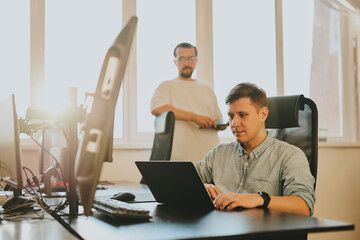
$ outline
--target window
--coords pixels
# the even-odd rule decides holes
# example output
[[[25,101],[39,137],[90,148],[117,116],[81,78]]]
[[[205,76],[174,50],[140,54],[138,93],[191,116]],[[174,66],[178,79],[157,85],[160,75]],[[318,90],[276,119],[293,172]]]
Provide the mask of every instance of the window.
[[[0,101],[1,101],[14,92],[18,115],[24,117],[26,110],[29,106],[30,94],[30,26],[30,5],[29,1],[24,1],[20,4],[14,1],[0,1],[0,29],[1,33],[0,44],[0,80],[1,84],[0,91]]]
[[[162,81],[174,79],[178,75],[176,66],[174,64],[174,60],[173,51],[176,45],[181,42],[189,42],[195,45],[196,41],[195,34],[196,36],[195,2],[192,0],[180,0],[176,1],[160,0],[137,0],[137,15],[139,18],[137,36],[137,127],[136,132],[154,132],[154,118],[150,112],[150,101],[155,90]]]
[[[256,84],[267,92],[268,97],[276,95],[276,55],[275,32],[275,6],[274,1],[262,0],[251,1],[243,0],[213,0],[213,6],[214,72],[214,90],[217,97],[219,106],[222,111],[223,119],[227,119],[227,108],[224,102],[227,94],[236,84],[243,82],[251,82]],[[231,136],[230,130],[219,133]]]
[[[343,119],[342,76],[341,30],[340,27],[340,14],[325,4],[319,1],[302,1],[283,1],[283,14],[284,56],[284,71],[285,95],[298,94],[302,94],[313,99],[317,105],[319,114],[319,128],[327,129],[327,133],[328,137],[343,137]],[[303,21],[297,21],[300,17]]]
[[[314,20],[314,0],[300,1],[302,0],[293,0],[289,1],[283,1],[282,9],[283,23],[283,42],[284,64],[284,91],[285,95],[303,94],[307,97],[310,97],[310,83],[312,58],[313,42]],[[303,19],[300,22],[299,19]]]
[[[99,1],[80,0],[78,1],[65,0],[63,1],[50,1],[45,3],[45,84],[42,103],[46,109],[58,109],[63,107],[68,96],[67,93],[69,87],[78,87],[78,92],[79,104],[83,101],[85,92],[95,92],[96,86],[104,58],[108,49],[122,28],[122,2],[117,0]],[[117,138],[122,137],[122,94],[118,99],[114,133]]]
[[[359,126],[358,114],[353,114],[356,110],[356,92],[353,41],[354,32],[359,30],[359,17],[355,18],[353,13],[346,13],[335,3],[328,4],[320,0],[252,0],[223,0],[203,1],[181,0],[174,1],[160,0],[109,0],[105,2],[81,0],[75,2],[67,0],[57,2],[40,0],[45,8],[45,44],[39,48],[45,49],[45,66],[31,66],[32,70],[39,68],[45,70],[45,83],[42,102],[52,108],[62,106],[66,100],[68,88],[74,86],[78,88],[78,101],[83,102],[84,92],[94,92],[104,57],[108,48],[122,27],[122,20],[134,14],[139,17],[136,39],[124,84],[121,89],[116,115],[115,136],[121,144],[131,143],[127,146],[149,146],[153,129],[154,118],[150,112],[150,101],[155,89],[161,82],[175,78],[178,73],[173,61],[173,49],[179,42],[190,42],[201,48],[203,56],[199,56],[198,78],[213,86],[224,120],[228,117],[224,99],[231,88],[239,82],[252,82],[263,88],[269,96],[281,94],[283,88],[286,95],[302,93],[315,101],[319,109],[319,127],[328,129],[327,136],[336,140],[360,140],[350,135],[353,127]],[[0,28],[5,33],[1,39],[0,54],[1,67],[7,66],[0,71],[1,80],[15,84],[0,88],[1,97],[16,88],[17,103],[23,113],[29,105],[29,34],[30,28],[28,23],[30,7],[28,2],[18,6],[11,3],[0,3]],[[276,42],[276,29],[275,10],[282,5],[282,28],[283,44]],[[277,53],[283,52],[283,62],[277,64]],[[229,129],[219,134],[224,138],[231,135]],[[282,74],[276,70],[284,69],[284,86],[281,82]],[[4,23],[10,20],[12,24],[10,30]],[[13,33],[14,26],[19,30]],[[25,71],[15,71],[20,68]],[[25,87],[17,88],[20,84]],[[44,17],[41,12],[39,18]]]

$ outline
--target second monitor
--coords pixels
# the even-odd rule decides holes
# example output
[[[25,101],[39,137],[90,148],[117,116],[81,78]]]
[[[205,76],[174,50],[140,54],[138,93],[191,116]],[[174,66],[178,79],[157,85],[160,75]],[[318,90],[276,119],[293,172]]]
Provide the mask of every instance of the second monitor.
[[[113,124],[116,105],[121,85],[137,25],[137,17],[133,16],[121,31],[108,51],[104,60],[94,97],[92,108],[85,122],[80,138],[80,142],[76,156],[75,169],[75,175],[77,186],[77,192],[86,215],[90,215],[95,193],[103,163],[107,156],[111,137],[113,133]]]

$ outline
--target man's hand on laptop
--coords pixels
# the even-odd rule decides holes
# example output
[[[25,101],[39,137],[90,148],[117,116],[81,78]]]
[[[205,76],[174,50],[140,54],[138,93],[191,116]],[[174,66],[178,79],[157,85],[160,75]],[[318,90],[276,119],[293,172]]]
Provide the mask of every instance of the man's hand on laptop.
[[[204,185],[208,192],[211,198],[214,199],[220,194],[221,194],[221,190],[220,192],[219,188],[212,184],[209,184],[205,183]]]
[[[228,193],[222,193],[217,196],[217,197],[214,201],[214,202],[216,209],[222,210],[227,209],[227,210],[231,210],[237,207],[250,208],[254,208],[262,205],[264,201],[260,195],[258,194],[248,194]]]

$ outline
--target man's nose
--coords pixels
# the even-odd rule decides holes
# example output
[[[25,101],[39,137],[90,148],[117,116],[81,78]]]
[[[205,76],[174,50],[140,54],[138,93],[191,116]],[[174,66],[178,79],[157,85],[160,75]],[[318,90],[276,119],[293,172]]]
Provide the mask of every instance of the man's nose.
[[[231,127],[236,127],[240,125],[241,120],[239,116],[235,115],[231,122]]]

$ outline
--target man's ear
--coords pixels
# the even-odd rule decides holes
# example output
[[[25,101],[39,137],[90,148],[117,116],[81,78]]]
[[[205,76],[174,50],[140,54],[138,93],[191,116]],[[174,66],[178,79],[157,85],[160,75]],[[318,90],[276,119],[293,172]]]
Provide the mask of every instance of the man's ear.
[[[267,107],[263,107],[260,111],[260,114],[262,121],[263,119],[264,123],[267,118],[269,113],[269,109]]]

